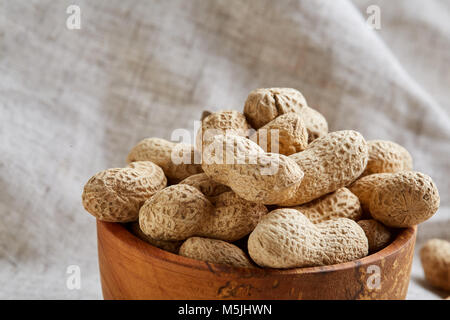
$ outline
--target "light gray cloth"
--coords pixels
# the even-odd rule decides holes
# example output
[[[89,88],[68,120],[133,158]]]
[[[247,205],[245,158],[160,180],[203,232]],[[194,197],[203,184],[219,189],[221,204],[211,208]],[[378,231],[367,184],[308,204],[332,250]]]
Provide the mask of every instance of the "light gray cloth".
[[[441,208],[433,218],[420,226],[417,247],[432,236],[450,240],[450,119],[450,2],[446,1],[276,1],[265,0],[179,1],[34,1],[0,0],[0,298],[87,299],[101,298],[97,258],[95,221],[81,206],[81,194],[84,183],[96,172],[111,167],[123,166],[128,151],[141,138],[154,136],[168,139],[173,129],[182,128],[193,130],[193,121],[199,119],[202,110],[241,109],[248,93],[258,87],[292,87],[301,90],[310,105],[326,115],[331,130],[356,129],[368,139],[389,139],[404,145],[413,155],[416,169],[432,176],[440,190]],[[442,298],[446,294],[427,285],[417,256],[414,263],[408,297],[418,299]],[[81,8],[81,30],[66,29],[67,8],[72,3]],[[68,265],[78,265],[81,271],[81,290],[69,290],[66,285]],[[374,4],[381,8],[381,30],[368,28],[366,8]]]

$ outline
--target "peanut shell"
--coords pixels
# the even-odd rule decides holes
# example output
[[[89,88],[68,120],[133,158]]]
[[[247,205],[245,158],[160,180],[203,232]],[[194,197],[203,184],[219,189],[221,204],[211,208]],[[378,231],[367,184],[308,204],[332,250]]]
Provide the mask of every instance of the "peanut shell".
[[[432,239],[427,241],[420,250],[420,257],[426,280],[433,286],[450,292],[450,242],[442,239]]]
[[[180,248],[179,255],[194,259],[213,263],[229,265],[236,267],[253,268],[254,266],[242,250],[236,246],[227,242],[220,240],[197,237],[191,237],[184,242]]]
[[[303,151],[289,156],[289,158],[295,161],[304,173],[304,178],[292,197],[285,201],[277,202],[281,206],[294,206],[306,203],[338,189],[347,186],[360,176],[367,164],[368,152],[367,145],[362,135],[356,131],[348,130],[329,133],[329,134],[315,140]]]
[[[167,180],[161,168],[152,162],[140,162],[134,167],[107,169],[96,174],[85,184],[82,196],[82,202],[85,209],[99,220],[111,222],[128,222],[137,220],[140,208],[145,201],[158,191],[164,188],[167,184]]]
[[[355,221],[344,218],[329,220],[315,224],[295,209],[278,209],[271,212],[264,217],[249,236],[248,245],[249,256],[260,266],[275,268],[289,268],[328,265],[352,261],[368,255],[368,241],[363,230]]]

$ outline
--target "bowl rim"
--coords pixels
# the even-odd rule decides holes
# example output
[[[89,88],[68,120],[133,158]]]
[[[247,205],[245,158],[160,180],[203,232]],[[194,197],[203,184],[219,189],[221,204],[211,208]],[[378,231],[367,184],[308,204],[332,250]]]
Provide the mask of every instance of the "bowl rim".
[[[301,274],[323,273],[337,271],[342,271],[355,268],[355,266],[364,266],[378,263],[402,250],[410,241],[414,241],[417,233],[417,226],[398,229],[394,240],[384,248],[374,253],[359,259],[343,263],[323,266],[284,269],[268,268],[263,268],[259,267],[255,268],[236,267],[232,266],[207,262],[186,257],[175,254],[156,247],[134,235],[125,224],[112,222],[101,221],[97,219],[97,235],[101,232],[109,237],[113,237],[129,250],[134,256],[142,256],[163,261],[167,263],[194,269],[205,271],[217,271],[225,273],[232,273],[243,276],[251,274],[252,276],[283,275],[287,276]]]

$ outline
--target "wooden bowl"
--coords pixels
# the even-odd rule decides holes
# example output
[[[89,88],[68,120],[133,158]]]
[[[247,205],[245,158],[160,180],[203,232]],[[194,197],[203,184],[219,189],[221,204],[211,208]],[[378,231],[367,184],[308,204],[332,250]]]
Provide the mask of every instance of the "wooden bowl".
[[[417,227],[399,230],[391,244],[376,253],[355,261],[336,265],[282,270],[276,269],[249,269],[233,267],[195,260],[170,253],[157,248],[141,240],[128,231],[124,225],[97,221],[97,228],[99,264],[104,299],[404,299],[408,288]]]

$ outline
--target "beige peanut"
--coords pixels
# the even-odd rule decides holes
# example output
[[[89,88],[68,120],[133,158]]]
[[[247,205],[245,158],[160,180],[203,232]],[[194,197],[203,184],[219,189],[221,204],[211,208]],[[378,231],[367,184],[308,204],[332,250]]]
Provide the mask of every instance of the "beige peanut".
[[[148,138],[141,141],[135,146],[132,149],[128,155],[127,160],[128,164],[135,161],[151,161],[161,167],[167,177],[171,182],[176,183],[194,174],[201,173],[202,171],[200,163],[201,154],[196,152],[192,145],[181,143],[175,143],[159,138]]]
[[[289,156],[289,158],[295,161],[304,173],[304,177],[301,183],[294,192],[293,196],[287,200],[276,203],[281,206],[294,206],[306,203],[350,184],[360,176],[367,164],[368,152],[367,145],[362,135],[356,131],[348,130],[344,130],[330,133],[325,136],[315,140],[303,151]]]
[[[222,135],[229,134],[238,135],[244,137],[248,137],[250,133],[251,128],[243,114],[235,110],[227,110],[208,114],[202,121],[201,127],[197,133],[196,142],[196,146],[199,151],[202,146],[215,135]]]
[[[344,187],[329,194],[323,196],[310,202],[300,206],[292,207],[292,209],[296,209],[306,216],[310,221],[316,224],[328,220],[336,218],[346,218],[358,221],[362,215],[362,211],[359,200],[355,195],[346,188]]]
[[[244,252],[236,246],[227,242],[220,240],[197,237],[193,237],[186,240],[179,249],[179,255],[194,259],[213,263],[229,265],[236,267],[253,268],[254,266]]]
[[[231,191],[220,194],[210,200],[196,188],[185,184],[178,184],[166,188],[158,192],[145,202],[139,213],[139,219],[141,230],[151,238],[161,240],[184,240],[190,237],[197,236],[218,239],[228,241],[235,241],[250,233],[259,221],[267,212],[267,208],[263,205],[244,200]]]
[[[132,164],[131,167],[107,169],[96,174],[85,184],[82,196],[82,202],[85,209],[99,220],[111,222],[123,222],[136,221],[138,218],[139,210],[143,203],[155,193],[166,186],[167,180],[161,168],[152,162],[146,161]]]
[[[368,254],[368,241],[363,230],[355,221],[344,218],[335,219],[315,224],[298,211],[294,209],[277,209],[263,217],[249,237],[248,244],[249,255],[259,266],[277,268],[289,268],[328,265],[346,262],[362,258]]]
[[[318,112],[308,106],[304,97],[299,91],[291,88],[265,88],[252,91],[249,95],[245,103],[244,109],[244,113],[251,126],[256,130],[267,124],[279,116],[288,113],[296,113],[300,115],[308,131],[309,142],[328,133],[328,125],[324,117]]]
[[[389,242],[392,236],[390,230],[382,224],[375,220],[371,219],[366,219],[364,220],[359,220],[357,223],[364,231],[368,240],[369,252],[372,253],[378,251],[386,246]]]
[[[230,188],[211,179],[204,173],[198,173],[200,174],[193,175],[181,181],[180,184],[186,184],[194,187],[201,191],[204,195],[208,197],[212,197],[216,196],[220,194],[231,190]]]
[[[181,245],[182,245],[182,241],[174,241],[156,240],[151,238],[142,232],[141,228],[140,230],[139,222],[132,222],[130,225],[130,231],[136,236],[140,239],[156,247],[169,252],[174,253],[178,253],[178,251]]]
[[[406,149],[398,144],[390,141],[380,140],[368,140],[368,154],[369,156],[366,168],[362,174],[362,176],[378,173],[392,173],[412,170],[413,166],[412,157]]]
[[[432,239],[427,241],[420,251],[420,257],[426,280],[431,284],[436,287],[450,292],[450,242],[442,239]]]
[[[304,150],[308,144],[308,133],[305,125],[300,115],[296,113],[288,113],[280,116],[271,121],[256,131],[250,138],[251,140],[256,142],[266,151],[279,153],[285,155],[290,155]]]
[[[250,140],[240,136],[232,135],[216,135],[211,139],[203,150],[203,158],[202,167],[204,171],[209,177],[215,181],[228,186],[241,197],[249,201],[257,202],[267,204],[274,204],[287,198],[291,197],[303,178],[303,173],[295,162],[287,157],[279,154],[267,153],[255,143]]]
[[[420,172],[408,171],[395,173],[373,174],[359,179],[349,188],[359,199],[364,208],[368,209],[372,217],[387,226],[400,228],[413,226],[423,222],[430,218],[437,210],[439,207],[440,200],[437,188],[430,177]]]
[[[392,175],[388,173],[380,173],[378,174],[374,174],[362,177],[358,179],[348,187],[351,192],[355,194],[358,198],[360,202],[363,212],[370,217],[369,212],[369,205],[372,194],[378,184],[380,180],[388,178]]]

